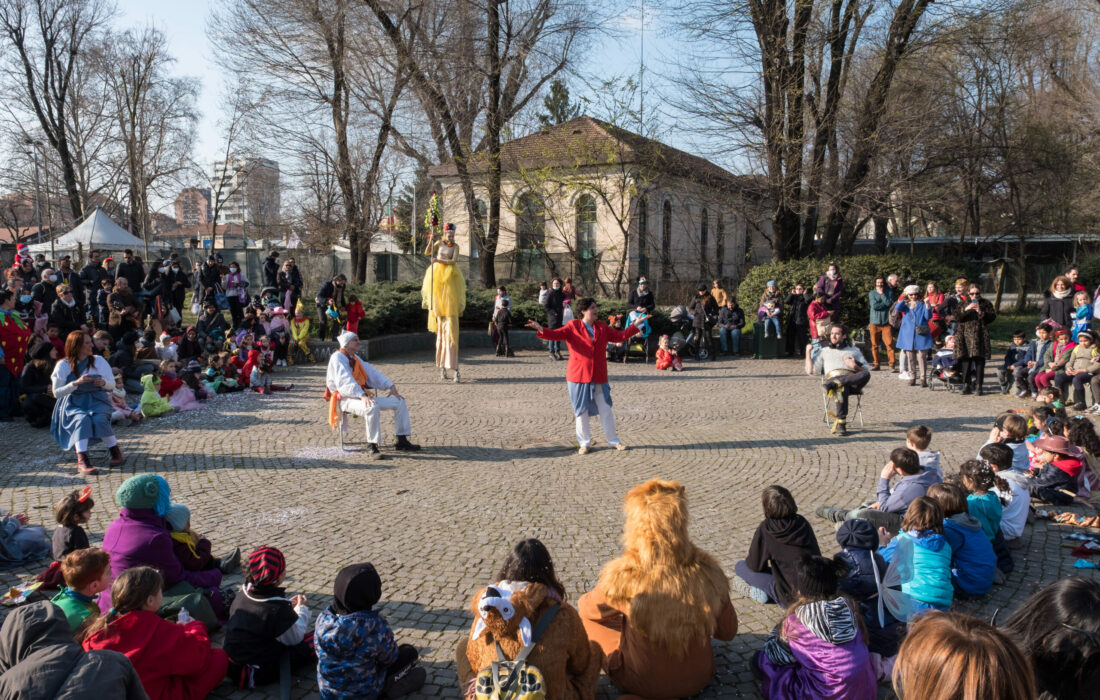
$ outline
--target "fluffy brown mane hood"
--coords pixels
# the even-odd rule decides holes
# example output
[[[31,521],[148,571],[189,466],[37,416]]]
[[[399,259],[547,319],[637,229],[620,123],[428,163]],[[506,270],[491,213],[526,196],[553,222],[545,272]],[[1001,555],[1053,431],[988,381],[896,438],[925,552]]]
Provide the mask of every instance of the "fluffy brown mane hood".
[[[684,487],[678,482],[653,479],[628,491],[624,503],[625,522],[622,555],[604,566],[598,582],[609,602],[626,613],[632,626],[676,658],[684,658],[693,643],[710,638],[714,633],[717,619],[728,596],[729,582],[717,561],[710,555],[693,544],[688,535],[688,513]]]

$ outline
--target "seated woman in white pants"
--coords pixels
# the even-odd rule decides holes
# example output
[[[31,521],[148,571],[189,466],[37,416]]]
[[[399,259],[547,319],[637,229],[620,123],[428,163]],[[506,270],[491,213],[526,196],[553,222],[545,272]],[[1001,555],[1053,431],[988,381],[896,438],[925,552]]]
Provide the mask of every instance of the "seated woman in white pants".
[[[421,446],[411,443],[408,438],[411,432],[409,415],[406,401],[398,392],[395,384],[374,367],[357,356],[361,341],[355,333],[344,331],[338,338],[341,349],[332,355],[329,361],[326,377],[326,388],[339,397],[341,411],[365,418],[371,459],[381,459],[379,447],[381,436],[379,412],[383,410],[393,411],[396,437],[395,449],[401,451],[417,451]],[[372,396],[372,392],[387,390],[388,396]]]

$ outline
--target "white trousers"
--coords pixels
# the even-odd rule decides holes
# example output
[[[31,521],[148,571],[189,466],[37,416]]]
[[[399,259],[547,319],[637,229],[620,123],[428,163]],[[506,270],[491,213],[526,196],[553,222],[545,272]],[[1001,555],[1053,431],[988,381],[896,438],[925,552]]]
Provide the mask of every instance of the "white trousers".
[[[380,412],[384,410],[394,412],[395,435],[411,435],[409,412],[405,400],[392,397],[375,397],[372,408],[368,409],[360,398],[348,399],[341,399],[341,411],[358,416],[365,417],[367,438],[368,442],[376,444],[381,444]]]
[[[614,417],[611,406],[607,404],[601,387],[597,386],[594,392],[595,400],[599,413],[599,418],[604,435],[610,445],[617,445],[620,441],[616,433]],[[590,423],[590,415],[575,418],[576,428],[576,434],[579,446],[586,447],[591,444]]]
[[[83,440],[78,440],[76,446],[76,452],[87,452],[89,448],[89,440],[85,439]],[[117,440],[114,435],[102,438],[103,445],[109,448],[117,445]]]

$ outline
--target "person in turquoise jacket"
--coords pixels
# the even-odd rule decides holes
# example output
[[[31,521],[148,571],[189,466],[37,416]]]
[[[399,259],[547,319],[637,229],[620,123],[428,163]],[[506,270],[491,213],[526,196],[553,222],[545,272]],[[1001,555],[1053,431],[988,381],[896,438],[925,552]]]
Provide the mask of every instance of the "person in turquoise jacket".
[[[878,370],[880,366],[879,346],[880,342],[886,347],[889,366],[892,371],[896,367],[896,361],[894,348],[893,329],[889,322],[890,311],[895,300],[893,291],[886,283],[886,278],[880,274],[874,281],[874,288],[868,292],[869,310],[869,331],[873,361],[872,369]]]
[[[962,598],[971,598],[985,595],[993,585],[997,564],[997,558],[992,544],[983,531],[981,522],[967,511],[967,498],[965,490],[956,484],[942,483],[929,487],[928,496],[939,503],[944,512],[944,535],[951,550],[951,579],[957,595]]]
[[[878,552],[891,564],[895,557],[901,557],[898,562],[902,581],[902,590],[911,600],[911,620],[929,610],[949,610],[953,601],[954,589],[951,578],[951,562],[952,550],[944,535],[943,510],[935,499],[923,496],[916,499],[909,505],[898,536],[891,539],[883,527],[879,529],[881,546]]]

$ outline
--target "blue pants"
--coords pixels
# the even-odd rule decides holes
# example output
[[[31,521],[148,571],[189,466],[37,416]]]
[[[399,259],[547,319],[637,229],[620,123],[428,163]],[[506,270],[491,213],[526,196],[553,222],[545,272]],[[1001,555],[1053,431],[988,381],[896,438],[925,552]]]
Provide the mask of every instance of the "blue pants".
[[[0,419],[9,419],[14,415],[19,413],[20,378],[12,374],[10,370],[0,362]]]
[[[777,337],[781,335],[780,325],[778,317],[765,317],[763,320],[765,337],[769,337],[769,329],[773,330]]]
[[[740,329],[719,329],[719,337],[721,350],[723,353],[730,352],[734,354],[739,354],[741,331]]]

